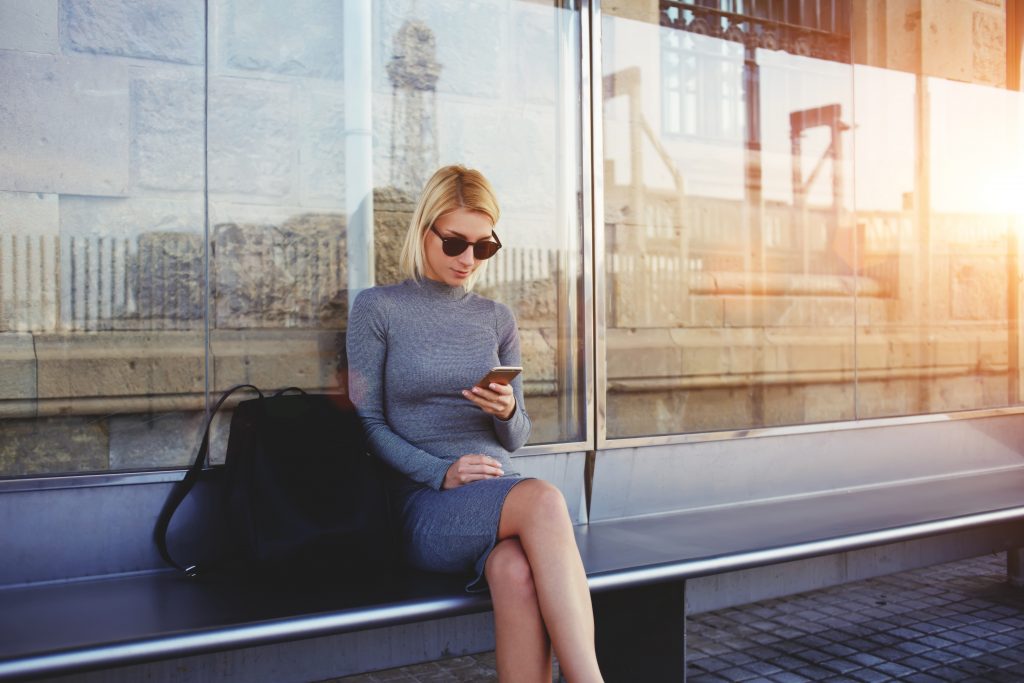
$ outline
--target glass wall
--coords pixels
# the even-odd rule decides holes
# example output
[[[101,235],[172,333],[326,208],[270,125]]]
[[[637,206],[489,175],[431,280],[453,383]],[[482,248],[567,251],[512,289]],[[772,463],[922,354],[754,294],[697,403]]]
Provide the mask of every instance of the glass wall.
[[[458,162],[481,169],[495,184],[503,212],[498,228],[505,247],[491,263],[477,290],[513,306],[521,331],[527,400],[535,425],[532,443],[579,441],[584,437],[580,308],[582,272],[580,57],[580,15],[571,4],[496,0],[485,3],[350,0],[305,2],[220,0],[95,2],[5,3],[0,10],[0,78],[6,88],[0,126],[0,476],[14,476],[183,466],[194,451],[205,407],[222,389],[246,381],[270,389],[293,385],[320,392],[345,387],[344,334],[350,300],[364,287],[398,281],[397,253],[420,187],[439,165]]]
[[[607,354],[607,437],[616,437],[734,429],[850,419],[855,416],[854,291],[858,284],[851,244],[853,185],[852,163],[853,69],[849,61],[847,15],[796,18],[784,14],[782,4],[766,4],[757,19],[708,8],[709,3],[643,2],[609,6],[603,19],[605,331]]]
[[[603,78],[604,315],[604,434],[608,439],[813,423],[1006,406],[1019,403],[1019,249],[1022,167],[1020,94],[1005,88],[1017,46],[1008,46],[1007,3],[920,3],[919,12],[885,0],[802,3],[652,0],[603,5],[601,70]]]
[[[534,444],[566,444],[585,451],[621,439],[669,436],[1010,406],[1020,403],[1020,246],[1024,157],[1019,3],[958,0],[907,4],[886,0],[635,0],[579,6],[570,0],[439,1],[15,0],[0,5],[0,234],[0,477],[176,467],[189,461],[210,398],[237,382],[329,392],[345,386],[344,340],[350,301],[361,288],[398,281],[397,252],[421,184],[440,165],[457,162],[483,169],[499,191],[503,250],[489,263],[479,291],[511,305],[519,320]],[[584,344],[589,301],[597,302],[592,348]],[[594,72],[596,112],[580,110]],[[595,222],[583,224],[593,179]],[[584,25],[598,37],[592,58]]]

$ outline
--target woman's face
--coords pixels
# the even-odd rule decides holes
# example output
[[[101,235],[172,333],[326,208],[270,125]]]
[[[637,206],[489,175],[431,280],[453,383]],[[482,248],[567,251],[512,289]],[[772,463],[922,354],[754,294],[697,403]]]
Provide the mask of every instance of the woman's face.
[[[425,255],[424,274],[427,278],[455,287],[463,285],[471,274],[483,263],[474,257],[471,245],[455,256],[447,256],[442,249],[442,239],[432,231],[428,229],[425,236],[424,255]],[[434,227],[444,238],[455,237],[473,243],[489,239],[494,229],[488,214],[460,207],[440,216],[434,223]]]

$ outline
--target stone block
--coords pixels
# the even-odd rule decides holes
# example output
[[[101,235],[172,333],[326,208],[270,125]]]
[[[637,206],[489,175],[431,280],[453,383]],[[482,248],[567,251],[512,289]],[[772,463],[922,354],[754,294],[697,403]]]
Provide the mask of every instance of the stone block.
[[[189,466],[196,453],[205,423],[204,412],[171,412],[167,413],[132,415],[116,415],[108,418],[109,442],[109,467],[113,470],[137,470],[155,468]]]
[[[974,409],[983,407],[984,389],[981,376],[965,375],[964,376],[938,377],[927,380],[927,389],[929,401],[928,412],[942,412]]]
[[[216,69],[236,69],[298,76],[340,80],[343,74],[345,36],[343,22],[344,4],[331,0],[294,0],[288,3],[266,2],[253,3],[246,0],[216,0],[214,4],[216,20],[211,26],[211,40],[216,45],[218,58]]]
[[[695,296],[691,295],[688,302],[689,314],[687,320],[687,327],[719,328],[724,327],[725,315],[725,308],[724,303],[719,297],[705,296]]]
[[[125,195],[129,184],[129,134],[128,77],[127,66],[53,56],[0,50],[0,82],[5,83],[4,106],[0,113],[0,188],[13,191],[89,195]]]
[[[555,382],[557,375],[556,358],[557,348],[553,345],[552,340],[557,341],[557,332],[552,329],[544,330],[531,329],[527,330],[520,330],[520,347],[525,380]]]
[[[36,366],[33,337],[29,334],[5,333],[0,335],[0,400],[11,399],[34,399],[36,395]]]
[[[173,232],[203,235],[203,197],[197,193],[182,199],[61,196],[60,201],[60,232],[63,237],[78,236],[135,238],[149,232]]]
[[[204,390],[204,351],[202,330],[194,332],[117,332],[66,334],[41,334],[36,336],[36,352],[38,359],[38,398],[53,398],[141,396],[200,393]]]
[[[802,423],[814,423],[853,420],[857,417],[855,402],[856,391],[851,372],[851,381],[843,383],[808,384],[799,387],[800,399],[804,406]]]
[[[851,330],[851,335],[840,336],[832,335],[807,335],[799,342],[795,341],[786,347],[787,363],[788,372],[797,372],[852,371],[854,367],[854,344]]]
[[[219,224],[214,227],[211,271],[213,282],[212,305],[215,328],[307,327],[340,329],[347,318],[348,292],[346,257],[345,222],[342,216],[327,214],[306,214],[293,218],[281,225],[255,225]]]
[[[55,54],[59,51],[58,36],[58,0],[0,0],[0,50],[23,51],[37,53]]]
[[[130,91],[133,118],[132,161],[136,184],[145,188],[176,191],[203,190],[204,103],[203,82],[200,75],[172,78],[135,79],[131,82]]]
[[[859,370],[874,370],[888,367],[888,357],[887,341],[884,335],[860,329],[857,334],[856,344],[857,350],[857,365]]]
[[[133,265],[135,274],[129,287],[135,303],[135,311],[126,311],[124,316],[137,318],[156,328],[201,328],[205,316],[204,267],[205,252],[202,235],[167,232],[150,232],[139,236],[137,251]]]
[[[885,0],[885,5],[887,32],[885,37],[886,53],[886,63],[878,65],[893,69],[913,73],[920,72],[922,64],[922,0]]]
[[[339,365],[342,333],[335,330],[310,330],[306,329],[268,330],[216,330],[212,332],[211,346],[213,375],[212,380],[213,392],[219,392],[239,383],[251,383],[265,390],[296,386],[306,389],[336,389],[339,385]]]
[[[608,378],[624,378],[681,376],[685,371],[681,349],[674,342],[668,329],[608,329],[606,335],[607,363]]]
[[[438,147],[446,152],[440,163],[465,162],[481,170],[493,184],[501,205],[507,208],[527,206],[534,212],[543,212],[547,227],[561,224],[553,212],[556,206],[557,192],[564,191],[557,176],[558,164],[554,163],[555,156],[569,151],[556,147],[556,128],[550,107],[526,105],[509,106],[503,102],[452,100],[438,100]],[[503,220],[511,225],[512,214],[505,213]],[[575,202],[574,188],[570,188],[571,202]]]
[[[109,438],[106,421],[92,417],[87,418],[56,417],[50,418],[0,420],[0,476],[51,475],[66,473],[101,471],[108,470],[108,448]]]
[[[661,10],[659,3],[655,0],[612,0],[611,2],[603,3],[601,8],[603,13],[611,17],[623,18],[650,24],[659,25]]]
[[[925,74],[964,82],[985,83],[1003,87],[1006,81],[1006,13],[999,2],[993,5],[982,2],[964,2],[960,0],[928,0],[920,3],[922,25],[921,38],[922,69]]]
[[[559,49],[563,37],[557,34],[558,14],[565,16],[564,22],[567,27],[573,19],[571,12],[539,4],[520,3],[513,5],[510,18],[510,35],[515,37],[511,46],[514,57],[508,65],[511,70],[511,100],[518,102],[529,102],[535,104],[554,105],[558,94]],[[566,66],[569,71],[573,68],[572,62],[579,57],[566,53],[565,58],[572,60]]]
[[[59,212],[58,195],[29,192],[0,192],[0,235],[13,235],[50,236],[59,234]]]
[[[204,62],[205,44],[205,7],[201,0],[61,0],[61,38],[65,47],[73,51],[148,59],[187,64],[200,65]]]
[[[787,384],[778,386],[767,386],[763,388],[764,399],[763,405],[764,426],[771,426],[803,424],[807,421],[805,415],[804,395],[808,387]]]
[[[302,97],[301,154],[300,170],[301,200],[305,204],[321,207],[334,206],[344,210],[346,202],[346,171],[352,171],[346,167],[346,125],[344,101],[344,92],[342,88],[329,89],[309,88]],[[355,171],[372,173],[372,169],[355,169]]]
[[[858,418],[862,419],[916,414],[931,411],[926,392],[928,379],[921,377],[902,377],[894,379],[881,379],[863,380],[858,383]]]
[[[208,99],[208,159],[209,189],[212,194],[244,196],[250,202],[278,200],[290,195],[294,189],[298,142],[298,124],[291,111],[292,87],[288,84],[257,80],[221,77],[210,79]]]
[[[826,297],[774,296],[772,297],[724,297],[724,320],[726,325],[740,327],[746,326],[757,327],[825,327],[852,326],[854,321],[854,301],[852,297]]]
[[[1007,276],[1005,258],[977,256],[952,256],[950,260],[950,299],[949,318],[961,320],[994,320],[1005,319],[1007,312]]]
[[[202,196],[198,192],[188,200],[160,199],[123,199],[88,197],[61,197],[62,252],[60,262],[62,324],[68,329],[90,330],[107,329],[178,329],[201,328],[204,271],[203,222]]]

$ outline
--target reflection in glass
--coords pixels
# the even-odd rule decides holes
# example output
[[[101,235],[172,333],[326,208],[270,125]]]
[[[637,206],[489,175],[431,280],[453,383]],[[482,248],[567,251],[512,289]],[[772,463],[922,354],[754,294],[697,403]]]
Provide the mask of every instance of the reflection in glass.
[[[700,3],[660,2],[657,9],[612,9],[603,22],[605,275],[606,289],[607,436],[613,437],[746,428],[853,418],[854,412],[854,291],[859,287],[851,241],[852,174],[851,169],[852,69],[848,62],[848,22],[843,3],[821,3],[837,10],[827,18],[772,15],[781,5],[756,3],[741,20],[746,2],[723,12]]]
[[[858,414],[863,417],[949,411],[1010,405],[1019,402],[1019,221],[1021,214],[1022,160],[1020,95],[990,86],[860,67],[857,72],[857,97],[858,161],[858,236],[861,241],[861,269],[876,279],[885,291],[880,307],[861,307],[858,322]]]
[[[203,108],[204,20],[201,3],[157,2],[89,7],[67,2],[49,12],[41,4],[21,12],[3,11],[5,26],[0,44],[0,79],[5,85],[5,117],[0,134],[0,476],[156,467],[184,462],[192,447],[182,435],[194,432],[194,412],[204,406],[203,338],[204,318]]]

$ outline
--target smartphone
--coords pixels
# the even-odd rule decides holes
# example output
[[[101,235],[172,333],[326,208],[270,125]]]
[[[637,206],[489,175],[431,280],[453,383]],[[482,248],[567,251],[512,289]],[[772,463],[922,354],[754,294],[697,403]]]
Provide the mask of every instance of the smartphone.
[[[492,383],[506,385],[510,383],[517,375],[521,373],[523,368],[519,366],[495,366],[476,384],[477,387],[486,388]]]

